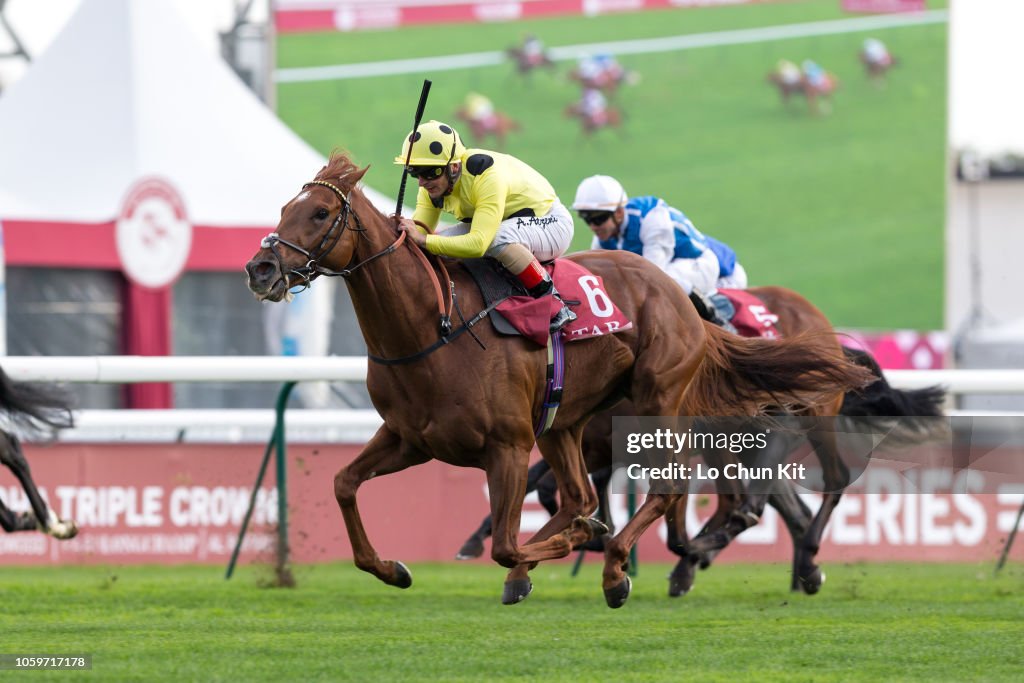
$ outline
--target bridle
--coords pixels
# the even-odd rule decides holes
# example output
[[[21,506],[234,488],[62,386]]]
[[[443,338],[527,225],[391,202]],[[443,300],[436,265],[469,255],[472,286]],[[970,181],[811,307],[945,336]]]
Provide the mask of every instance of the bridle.
[[[332,251],[347,229],[357,233],[367,232],[357,213],[353,211],[347,194],[334,184],[321,180],[313,180],[303,185],[303,190],[312,185],[319,185],[327,188],[336,194],[341,201],[341,209],[316,248],[310,251],[274,232],[263,238],[260,247],[270,249],[276,259],[287,287],[291,275],[297,276],[301,280],[302,288],[299,292],[309,288],[316,277],[320,276],[349,278],[360,269],[378,259],[393,253],[405,241],[406,233],[402,230],[395,241],[382,250],[355,264],[336,271],[320,264],[320,260]],[[429,275],[436,295],[440,319],[439,327],[441,338],[437,343],[420,353],[398,359],[384,359],[369,355],[372,360],[388,364],[409,362],[429,353],[450,341],[467,329],[466,324],[452,336],[451,312],[454,305],[454,284],[443,261],[437,260],[438,267],[449,288],[443,290],[437,275],[427,258],[419,247],[413,246],[412,250]],[[284,261],[278,249],[279,244],[297,251],[308,259],[304,266],[286,270]],[[349,216],[353,216],[355,227],[349,226]]]
[[[276,232],[268,234],[261,242],[261,247],[270,249],[278,263],[279,269],[285,279],[285,284],[289,285],[289,277],[294,275],[302,281],[302,291],[309,288],[313,279],[321,275],[332,277],[340,276],[346,278],[372,261],[391,253],[404,241],[405,233],[401,234],[395,242],[384,250],[353,266],[351,265],[339,271],[335,271],[320,264],[320,260],[332,251],[347,229],[356,232],[365,232],[358,215],[352,211],[348,196],[334,184],[321,180],[315,180],[302,185],[303,191],[312,185],[318,185],[328,188],[337,195],[341,202],[341,209],[317,246],[311,251],[291,241],[284,239]],[[304,255],[308,260],[304,266],[286,270],[283,258],[278,250],[278,245],[284,245]],[[349,215],[354,218],[355,227],[349,227]]]

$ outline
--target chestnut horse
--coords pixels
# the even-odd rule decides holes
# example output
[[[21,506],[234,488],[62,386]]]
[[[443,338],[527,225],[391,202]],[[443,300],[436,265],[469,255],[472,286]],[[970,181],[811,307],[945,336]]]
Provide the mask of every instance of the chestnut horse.
[[[881,61],[870,59],[864,51],[860,51],[857,56],[864,67],[866,74],[875,87],[881,88],[885,86],[886,80],[886,75],[891,68],[899,65],[899,61],[896,57],[889,56],[887,60]]]
[[[22,452],[18,438],[8,431],[0,429],[0,461],[12,471],[26,493],[31,509],[21,513],[14,513],[0,500],[0,527],[6,532],[33,531],[39,530],[61,540],[70,539],[78,533],[77,524],[72,520],[60,520],[42,497],[32,477],[28,463]],[[0,368],[0,410],[9,421],[30,432],[71,427],[73,422],[68,402],[65,396],[53,388],[41,384],[13,381]]]
[[[598,113],[585,113],[579,103],[568,105],[564,112],[566,117],[579,119],[583,135],[588,136],[592,135],[602,128],[614,128],[621,129],[625,117],[622,111],[615,105],[609,105]]]
[[[765,81],[778,90],[781,99],[784,105],[788,105],[790,98],[794,95],[804,95],[804,89],[805,85],[802,77],[796,80],[787,80],[777,71],[771,71],[766,76]]]
[[[766,75],[766,81],[778,90],[783,103],[787,105],[793,95],[801,95],[806,99],[809,111],[814,115],[830,114],[831,110],[831,100],[832,96],[839,86],[839,81],[833,73],[827,73],[826,78],[822,85],[816,87],[811,85],[803,76],[797,81],[786,81],[776,70]]]
[[[554,70],[556,67],[555,63],[546,51],[536,55],[527,54],[520,46],[513,46],[506,49],[506,55],[515,62],[517,71],[520,75],[527,76],[534,70],[541,67]]]
[[[532,563],[563,557],[604,527],[585,518],[597,507],[580,452],[583,427],[594,413],[628,395],[642,415],[675,416],[683,402],[698,414],[757,414],[780,401],[814,405],[824,396],[863,385],[867,373],[833,354],[818,336],[772,341],[739,339],[704,324],[677,284],[647,260],[628,252],[587,252],[569,257],[600,277],[634,328],[566,345],[564,395],[553,425],[535,441],[557,479],[561,508],[523,547],[516,542],[535,427],[543,408],[547,352],[521,337],[499,337],[487,324],[476,328],[470,336],[461,335],[468,325],[451,330],[451,308],[464,320],[485,306],[467,271],[453,263],[450,276],[444,261],[430,258],[396,232],[393,220],[378,212],[356,185],[367,169],[358,169],[346,156],[338,154],[283,207],[280,224],[246,265],[249,287],[259,300],[281,301],[293,286],[306,285],[320,275],[345,277],[370,358],[366,387],[384,423],[354,460],[336,474],[333,488],[351,541],[355,565],[391,586],[410,587],[412,575],[400,561],[381,561],[365,532],[355,496],[362,482],[435,459],[451,464],[482,468],[486,474],[493,520],[492,558],[503,566],[521,570],[506,581],[503,602],[509,605],[525,599],[533,588],[525,572]]]

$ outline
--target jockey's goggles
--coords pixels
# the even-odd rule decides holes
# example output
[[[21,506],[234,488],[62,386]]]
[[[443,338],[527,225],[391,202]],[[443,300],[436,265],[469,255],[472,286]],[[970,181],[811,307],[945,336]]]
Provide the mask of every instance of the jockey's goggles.
[[[613,217],[613,212],[607,211],[578,211],[580,217],[587,225],[598,225],[602,224]]]
[[[446,166],[407,166],[406,171],[412,178],[430,180],[440,177],[444,173]]]

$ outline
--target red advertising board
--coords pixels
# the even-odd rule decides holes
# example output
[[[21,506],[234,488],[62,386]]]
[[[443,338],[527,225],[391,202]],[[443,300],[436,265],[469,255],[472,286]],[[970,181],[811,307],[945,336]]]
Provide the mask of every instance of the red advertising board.
[[[264,448],[258,445],[63,445],[25,448],[35,479],[59,515],[77,520],[83,530],[76,539],[62,542],[31,532],[0,535],[0,556],[6,564],[228,563]],[[1024,497],[1024,487],[992,486],[973,477],[967,493],[949,494],[951,482],[922,469],[917,484],[933,479],[935,493],[905,494],[914,483],[896,478],[873,494],[846,494],[832,518],[820,556],[824,562],[910,560],[987,562],[996,559]],[[367,531],[381,557],[415,561],[448,561],[488,511],[483,472],[432,463],[367,482],[359,491],[359,504]],[[303,445],[290,448],[288,471],[289,541],[295,562],[309,562],[348,559],[352,555],[333,493],[333,474],[359,452],[359,445]],[[760,524],[743,534],[718,561],[788,561],[792,547],[777,515],[769,509]],[[252,527],[241,557],[243,562],[272,561],[276,541],[277,497],[272,480],[259,489]],[[641,540],[640,557],[648,562],[674,559],[663,546],[664,525],[660,523]],[[0,496],[12,509],[28,509],[27,501],[13,477],[5,469],[0,476]],[[713,496],[692,496],[688,527],[693,534],[713,510]],[[533,498],[524,508],[522,539],[541,526],[548,517]],[[616,522],[621,527],[627,514],[624,495],[612,497]],[[1012,556],[1024,560],[1024,543],[1018,544]]]
[[[274,13],[276,29],[280,33],[319,31],[350,31],[383,29],[411,25],[504,21],[521,19],[583,14],[589,16],[647,9],[742,4],[766,0],[479,0],[468,2],[464,0],[435,0],[431,1],[403,0],[327,0],[316,2],[305,0],[277,0]]]
[[[870,13],[892,13],[922,11],[926,9],[926,0],[841,0],[841,5],[844,10],[849,12]]]

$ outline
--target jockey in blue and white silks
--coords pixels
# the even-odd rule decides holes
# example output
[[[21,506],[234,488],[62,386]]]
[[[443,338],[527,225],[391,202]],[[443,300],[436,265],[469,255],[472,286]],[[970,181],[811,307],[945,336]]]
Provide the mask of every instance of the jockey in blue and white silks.
[[[657,265],[679,283],[688,294],[696,289],[703,293],[713,292],[717,287],[746,289],[746,274],[735,253],[728,245],[700,232],[683,212],[652,196],[646,196],[629,199],[620,184],[609,176],[593,176],[584,180],[579,187],[573,207],[595,234],[592,245],[593,249],[623,249],[643,256]]]
[[[578,188],[573,207],[595,235],[592,244],[593,249],[622,249],[641,255],[654,263],[676,281],[689,295],[694,294],[705,300],[715,294],[718,287],[744,289],[747,285],[746,273],[729,246],[700,232],[684,213],[651,195],[629,199],[619,182],[608,176],[597,175],[583,180]]]

